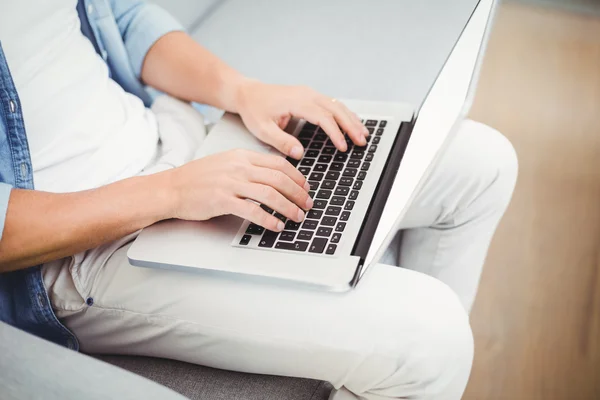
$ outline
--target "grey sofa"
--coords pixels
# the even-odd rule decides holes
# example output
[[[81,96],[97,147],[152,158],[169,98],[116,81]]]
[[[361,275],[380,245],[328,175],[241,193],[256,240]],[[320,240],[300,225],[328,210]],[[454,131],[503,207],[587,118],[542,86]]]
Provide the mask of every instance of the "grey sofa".
[[[273,83],[296,83],[307,84],[336,97],[408,102],[417,105],[421,103],[468,19],[477,0],[455,0],[448,2],[437,0],[381,0],[377,1],[317,0],[150,0],[162,6],[180,19],[192,36],[245,74]],[[323,400],[328,398],[332,388],[329,384],[312,380],[247,374],[218,370],[176,361],[142,357],[102,355],[98,358],[160,383],[192,399],[218,400],[225,399],[256,400],[260,399]],[[402,40],[405,32],[401,27],[416,20],[422,22],[416,29],[410,29],[411,40]],[[344,48],[355,49],[360,58],[348,61]],[[273,24],[255,23],[271,19]],[[414,54],[410,60],[405,59],[407,54]],[[455,24],[443,23],[450,18]]]

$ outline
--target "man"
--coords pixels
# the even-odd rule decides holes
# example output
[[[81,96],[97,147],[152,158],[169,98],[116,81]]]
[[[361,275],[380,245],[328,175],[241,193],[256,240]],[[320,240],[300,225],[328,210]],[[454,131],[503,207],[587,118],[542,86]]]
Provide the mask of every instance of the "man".
[[[125,253],[137,230],[168,217],[202,221],[222,214],[234,214],[279,232],[283,225],[246,198],[263,203],[296,222],[313,206],[304,177],[282,158],[235,150],[192,161],[205,133],[201,118],[189,105],[174,98],[208,104],[239,114],[251,132],[289,157],[300,158],[304,150],[298,141],[282,130],[293,115],[321,126],[341,152],[347,150],[340,126],[356,144],[364,145],[366,132],[359,119],[341,103],[307,88],[269,85],[245,78],[192,40],[167,13],[140,0],[88,0],[77,5],[76,0],[2,2],[0,33],[4,53],[0,54],[2,117],[0,202],[4,216],[0,250],[1,320],[60,344],[90,352],[130,353],[173,358],[226,369],[329,380],[337,389],[332,399],[461,398],[469,375],[473,349],[468,317],[489,243],[511,197],[517,173],[515,152],[504,136],[482,125],[467,120],[409,212],[403,224],[404,234],[356,290],[336,295],[210,276],[141,269],[130,266]],[[143,88],[147,85],[168,94],[153,102]]]

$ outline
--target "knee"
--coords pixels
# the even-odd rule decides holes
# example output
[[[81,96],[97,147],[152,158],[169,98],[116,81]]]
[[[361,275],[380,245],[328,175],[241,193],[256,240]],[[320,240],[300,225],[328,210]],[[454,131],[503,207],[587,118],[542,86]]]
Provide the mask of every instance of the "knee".
[[[456,206],[460,208],[464,208],[483,195],[487,195],[489,203],[500,208],[506,208],[512,196],[518,175],[518,159],[514,148],[508,139],[496,130],[486,125],[467,119],[450,146],[447,155],[452,161],[446,165],[451,165],[451,171],[445,171],[455,183],[462,193]]]
[[[442,398],[459,399],[466,386],[471,368],[473,356],[473,338],[467,314],[456,294],[445,284],[431,277],[414,272],[404,270],[402,275],[410,282],[404,294],[392,295],[386,299],[386,305],[378,308],[379,317],[386,321],[384,330],[379,329],[371,334],[372,353],[370,362],[362,362],[361,366],[378,371],[371,381],[377,384],[361,386],[355,393],[362,393],[367,398],[400,398],[433,399]],[[363,381],[370,373],[359,367],[355,372],[360,376],[359,381]],[[354,391],[355,387],[348,384],[347,388]],[[371,326],[382,326],[383,322]],[[406,298],[411,298],[408,304]]]
[[[435,399],[440,398],[457,399],[461,398],[469,377],[473,360],[474,348],[473,337],[469,321],[468,315],[456,294],[445,284],[435,280],[427,292],[431,294],[431,300],[421,309],[422,317],[415,321],[411,334],[411,345],[408,352],[405,356],[402,369],[411,376],[409,381],[414,390],[413,397],[427,399]]]

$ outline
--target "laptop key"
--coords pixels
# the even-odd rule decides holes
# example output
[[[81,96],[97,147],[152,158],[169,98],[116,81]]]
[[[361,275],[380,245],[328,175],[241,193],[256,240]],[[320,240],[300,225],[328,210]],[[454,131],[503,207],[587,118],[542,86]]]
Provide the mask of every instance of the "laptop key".
[[[364,156],[364,151],[359,150],[355,150],[351,155],[350,159],[359,159],[359,160],[363,158]]]
[[[304,148],[306,148],[310,142],[310,139],[299,139],[299,141],[303,147]]]
[[[315,162],[315,159],[313,158],[303,158],[301,162],[300,161],[300,165],[305,166],[313,166]]]
[[[317,158],[319,155],[319,151],[317,150],[307,150],[305,154],[305,157],[310,158]]]
[[[340,186],[335,189],[334,195],[339,196],[344,196],[348,195],[350,189],[348,187]]]
[[[376,145],[380,143],[380,141],[381,137],[377,136],[379,137],[375,137],[372,142],[372,144]]]
[[[321,154],[326,155],[332,155],[335,153],[336,149],[335,147],[326,146],[321,150]]]
[[[341,212],[341,207],[333,206],[329,206],[326,211],[325,214],[326,215],[334,216],[338,217]]]
[[[266,212],[270,214],[272,214],[274,210],[263,204],[262,203],[260,207]]]
[[[314,181],[320,181],[323,179],[324,175],[323,173],[319,172],[313,172],[309,177],[308,179]]]
[[[309,243],[307,242],[298,241],[294,243],[294,248],[292,249],[296,251],[300,251],[305,252],[309,245]]]
[[[334,162],[330,164],[329,170],[332,171],[342,171],[344,167],[344,164],[339,162]]]
[[[335,196],[331,199],[330,204],[336,206],[342,206],[344,203],[346,198]]]
[[[340,221],[348,221],[351,213],[348,211],[343,211],[340,217]]]
[[[353,190],[360,190],[362,188],[363,182],[363,181],[358,180],[354,183]]]
[[[310,173],[311,169],[308,167],[301,167],[297,169],[299,169],[299,170],[305,177]]]
[[[326,253],[326,254],[331,255],[333,255],[335,252],[337,248],[337,245],[335,244],[330,244],[327,246]]]
[[[325,179],[330,180],[337,180],[340,176],[340,172],[332,171],[328,171],[325,177]]]
[[[361,170],[364,171],[368,171],[370,167],[370,163],[368,162],[364,162],[362,166],[361,165]]]
[[[300,223],[292,221],[293,220],[288,220],[285,226],[286,231],[287,230],[296,231],[300,228]]]
[[[331,197],[332,193],[332,191],[331,190],[327,190],[321,189],[317,194],[317,198],[322,199],[328,199]]]
[[[319,187],[319,183],[320,182],[310,181],[308,182],[310,186],[310,190],[314,190],[313,191],[318,189]]]
[[[386,120],[382,120],[379,124],[380,127],[383,128],[387,126],[387,122]]]
[[[369,133],[369,135],[373,135],[374,131],[374,128],[372,127],[367,127],[367,129]]]
[[[333,228],[323,227],[319,227],[316,232],[316,236],[321,237],[329,237],[333,231]]]
[[[295,232],[286,231],[282,231],[280,235],[279,240],[284,241],[288,241],[290,242],[294,240],[295,238]]]
[[[378,122],[377,120],[367,120],[365,124],[368,127],[372,127],[377,126]]]
[[[309,196],[310,197],[312,198],[310,199],[314,199],[315,197],[315,191],[312,191],[312,190],[308,192]]]
[[[337,218],[336,217],[326,216],[321,220],[321,225],[326,226],[335,226],[337,222]]]
[[[316,172],[323,172],[327,171],[327,169],[328,165],[326,164],[319,163],[315,165],[314,170]]]
[[[330,243],[339,243],[339,242],[341,238],[342,234],[338,232],[337,232],[333,234],[330,241],[332,242]]]
[[[335,188],[336,184],[336,182],[331,180],[325,180],[322,185],[322,188],[325,189],[329,189],[331,190]]]
[[[285,216],[277,212],[275,212],[274,216],[279,219],[283,222],[285,223],[287,219]]]
[[[275,249],[288,250],[294,250],[294,243],[290,242],[277,242],[275,246]]]
[[[358,196],[359,192],[355,190],[351,191],[349,196],[349,200],[356,200]]]
[[[376,134],[377,136],[381,136],[383,134],[384,130],[385,129],[380,128],[378,130],[377,128]]]
[[[354,178],[357,174],[357,169],[353,168],[346,168],[343,173],[343,176],[348,177],[350,177]]]
[[[306,218],[313,219],[319,219],[322,217],[323,213],[323,211],[322,210],[318,210],[312,209],[307,213]]]
[[[319,221],[309,220],[305,220],[302,226],[303,229],[315,230],[317,228],[318,222]]]
[[[270,231],[271,230],[266,230],[261,239],[258,246],[261,247],[269,248],[273,247],[273,246],[278,235],[278,232]]]
[[[357,177],[357,179],[362,181],[363,180],[366,178],[366,174],[368,174],[364,171],[363,171],[359,172],[359,173]]]
[[[263,227],[253,223],[250,223],[245,233],[249,235],[255,235],[261,234],[264,232],[264,228]]]
[[[324,132],[323,134],[321,129],[319,129],[319,133],[316,134],[313,139],[315,141],[324,141],[328,139],[327,133],[326,135]]]
[[[312,242],[310,246],[309,247],[309,252],[321,254],[324,250],[327,243],[327,239],[326,238],[316,237]]]
[[[342,186],[352,186],[353,182],[353,179],[351,178],[346,177],[342,177],[339,182],[339,185]]]
[[[325,209],[327,205],[327,200],[317,199],[315,201],[314,199],[313,209]]]
[[[344,210],[350,211],[354,208],[355,202],[353,201],[348,201],[344,206]]]
[[[360,166],[361,162],[360,160],[352,159],[348,161],[347,166],[348,167],[354,168],[358,168]]]
[[[240,241],[239,245],[248,245],[252,237],[253,236],[248,235],[244,235]]]
[[[330,163],[332,159],[332,156],[330,155],[322,155],[318,158],[318,162],[321,163]]]
[[[346,226],[346,223],[344,222],[339,222],[336,226],[336,232],[343,232]]]
[[[313,233],[312,231],[302,230],[298,233],[297,239],[300,240],[304,240],[309,241],[312,239]]]
[[[287,157],[286,160],[295,167],[299,164],[300,160],[297,160],[293,158],[289,157]]]
[[[311,149],[320,150],[323,146],[323,142],[314,142],[314,141],[310,144],[309,148]]]
[[[366,157],[365,156],[365,160],[366,162],[370,162],[372,161],[374,157],[373,153],[368,153]]]
[[[335,162],[344,162],[347,160],[348,156],[346,153],[342,153],[338,151],[335,156],[334,159]]]
[[[377,148],[377,145],[372,145],[370,146],[368,151],[371,153],[376,152]]]

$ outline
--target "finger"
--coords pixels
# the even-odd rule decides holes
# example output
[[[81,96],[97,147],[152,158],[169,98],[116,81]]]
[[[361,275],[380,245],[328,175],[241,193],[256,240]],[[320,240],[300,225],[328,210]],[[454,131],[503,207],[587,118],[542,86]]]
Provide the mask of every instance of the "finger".
[[[282,130],[274,121],[268,121],[262,131],[261,140],[277,149],[282,153],[295,159],[300,159],[304,153],[304,149],[298,139]]]
[[[301,118],[311,123],[320,126],[323,131],[329,136],[336,148],[343,152],[347,151],[347,145],[345,138],[331,112],[322,107],[316,103],[303,103],[296,108],[293,113],[297,117]]]
[[[347,107],[340,102],[334,99],[332,100],[322,96],[319,100],[319,104],[333,115],[334,118],[337,123],[348,135],[354,143],[360,146],[365,146],[367,142],[366,141],[363,129],[367,130],[361,124],[357,125],[351,116],[351,112],[347,108]]]
[[[249,172],[249,181],[255,183],[267,185],[272,187],[302,209],[307,210],[311,209],[313,205],[313,201],[308,194],[306,190],[298,184],[282,171],[275,169],[256,167]]]
[[[250,199],[266,205],[276,211],[283,215],[287,218],[297,222],[303,221],[305,214],[298,206],[289,200],[274,188],[268,185],[256,183],[245,182],[237,187],[237,195],[240,197]]]
[[[274,170],[278,170],[284,173],[294,181],[298,185],[303,188],[308,192],[311,188],[303,174],[285,159],[277,155],[263,154],[253,152],[249,154],[249,159],[250,163],[256,166],[267,168]]]
[[[241,199],[232,199],[231,209],[234,210],[233,214],[272,231],[280,232],[284,229],[285,225],[281,220],[263,210],[260,206],[253,202]]]

